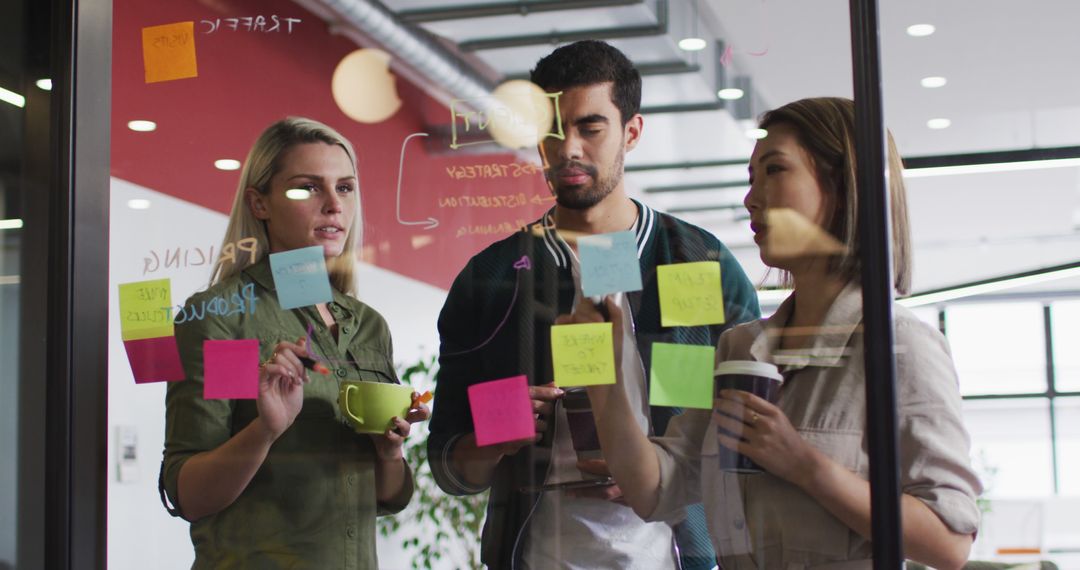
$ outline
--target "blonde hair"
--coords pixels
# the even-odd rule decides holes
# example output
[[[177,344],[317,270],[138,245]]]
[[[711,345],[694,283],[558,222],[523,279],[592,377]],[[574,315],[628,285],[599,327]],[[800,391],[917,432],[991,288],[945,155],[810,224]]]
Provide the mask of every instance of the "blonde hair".
[[[258,138],[249,152],[242,169],[222,247],[212,273],[210,284],[216,284],[237,274],[247,267],[260,261],[269,253],[269,242],[265,223],[254,216],[245,197],[246,188],[253,188],[264,195],[270,194],[270,181],[280,171],[282,155],[295,145],[320,142],[341,147],[347,154],[356,173],[356,159],[354,149],[347,139],[331,127],[313,120],[299,117],[288,117],[269,126]],[[356,214],[346,236],[344,249],[339,256],[328,263],[331,284],[337,289],[347,294],[355,294],[355,252],[359,250],[362,233],[362,212],[358,202]],[[236,255],[236,244],[246,239],[256,241],[252,255]],[[354,199],[360,200],[357,191]]]
[[[852,100],[844,98],[824,97],[802,99],[765,113],[759,123],[760,128],[767,130],[772,125],[783,124],[793,128],[801,145],[812,158],[819,183],[824,191],[833,197],[833,209],[826,218],[827,230],[845,246],[845,251],[834,259],[834,269],[850,279],[857,279],[862,271],[861,252],[858,236],[858,200],[854,140],[855,106]],[[887,161],[890,202],[894,289],[901,295],[909,292],[911,280],[911,252],[905,188],[902,176],[902,162],[891,133],[887,131]]]

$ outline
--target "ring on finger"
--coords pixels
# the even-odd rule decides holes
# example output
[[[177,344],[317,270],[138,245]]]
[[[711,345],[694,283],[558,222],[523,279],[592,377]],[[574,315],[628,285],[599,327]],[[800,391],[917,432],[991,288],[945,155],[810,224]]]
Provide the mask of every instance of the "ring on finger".
[[[756,423],[760,417],[758,413],[752,411],[751,413],[750,422],[752,425]]]

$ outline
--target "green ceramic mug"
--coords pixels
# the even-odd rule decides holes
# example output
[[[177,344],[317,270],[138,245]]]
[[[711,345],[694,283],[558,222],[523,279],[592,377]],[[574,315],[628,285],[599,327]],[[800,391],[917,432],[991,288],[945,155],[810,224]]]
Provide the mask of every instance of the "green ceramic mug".
[[[365,381],[346,381],[341,383],[338,403],[342,414],[358,433],[381,434],[391,427],[391,421],[393,417],[405,418],[412,401],[413,387],[406,385]]]

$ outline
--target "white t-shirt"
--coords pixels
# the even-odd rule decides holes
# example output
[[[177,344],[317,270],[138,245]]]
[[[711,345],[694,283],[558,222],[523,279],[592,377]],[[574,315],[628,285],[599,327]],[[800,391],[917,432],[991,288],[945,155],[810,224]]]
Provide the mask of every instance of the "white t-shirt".
[[[569,570],[607,568],[661,570],[675,567],[671,528],[664,522],[645,522],[627,505],[599,499],[571,497],[560,491],[549,491],[542,494],[528,523],[527,533],[524,539],[523,568],[536,570],[558,568]],[[622,360],[624,386],[638,425],[646,436],[650,434],[644,370],[637,347],[629,303],[625,294],[620,293],[614,297],[624,314]],[[576,457],[565,412],[558,406],[551,464],[545,483],[580,480],[587,477],[576,467]],[[580,263],[575,252],[572,256],[572,268],[576,291],[575,305],[581,296]]]

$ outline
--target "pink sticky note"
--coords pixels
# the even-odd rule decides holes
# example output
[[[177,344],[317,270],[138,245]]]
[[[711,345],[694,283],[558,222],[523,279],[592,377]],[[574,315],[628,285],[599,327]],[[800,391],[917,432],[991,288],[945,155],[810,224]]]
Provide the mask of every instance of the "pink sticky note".
[[[476,384],[468,387],[468,396],[472,413],[477,446],[484,446],[532,438],[536,432],[526,376],[522,375],[509,378]]]
[[[181,363],[175,338],[170,336],[125,341],[124,344],[136,383],[140,383],[183,380],[186,376]]]
[[[204,399],[254,399],[258,397],[259,354],[259,342],[256,338],[242,340],[206,340],[203,345],[204,365]]]

